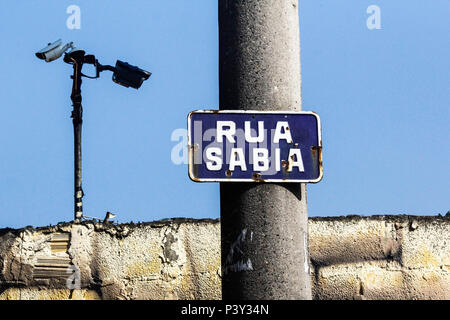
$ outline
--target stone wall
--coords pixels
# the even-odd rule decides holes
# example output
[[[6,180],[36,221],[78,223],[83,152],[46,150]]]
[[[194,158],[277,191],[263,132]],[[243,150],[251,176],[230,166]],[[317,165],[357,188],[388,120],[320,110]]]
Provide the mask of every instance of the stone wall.
[[[0,229],[0,299],[221,299],[220,225],[218,220],[169,219],[152,223],[115,225],[90,222],[79,224],[64,224],[42,228]],[[450,299],[450,219],[445,217],[393,216],[374,216],[370,217],[349,216],[332,218],[311,218],[309,223],[310,235],[310,262],[313,287],[313,298],[318,299]]]

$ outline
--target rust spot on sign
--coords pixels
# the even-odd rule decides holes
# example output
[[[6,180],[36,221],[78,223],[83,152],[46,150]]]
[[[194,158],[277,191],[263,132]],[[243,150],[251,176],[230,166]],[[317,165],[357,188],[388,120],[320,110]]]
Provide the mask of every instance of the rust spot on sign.
[[[311,147],[311,153],[312,159],[314,164],[317,163],[319,172],[322,172],[323,168],[322,159],[322,147],[320,146],[315,146]]]
[[[261,179],[261,174],[259,173],[255,173],[252,175],[252,179],[256,182],[265,182],[265,180],[263,179]]]

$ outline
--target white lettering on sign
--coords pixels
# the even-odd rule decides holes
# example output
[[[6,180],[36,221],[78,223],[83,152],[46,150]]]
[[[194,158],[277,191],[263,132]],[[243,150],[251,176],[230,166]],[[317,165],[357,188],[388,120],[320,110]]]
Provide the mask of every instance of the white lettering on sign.
[[[229,168],[230,171],[234,171],[236,166],[240,166],[242,171],[247,171],[247,168],[244,154],[243,149],[239,148],[234,148],[231,150],[231,154]]]
[[[304,167],[300,149],[290,149],[289,154],[289,167],[287,171],[290,172],[292,172],[293,167],[297,167],[300,172],[304,172]]]
[[[287,141],[287,143],[292,143],[292,138],[289,125],[287,121],[279,121],[281,122],[277,122],[277,125],[275,130],[274,141],[272,142],[276,143],[280,143],[278,142],[283,139]],[[281,131],[283,130],[284,132]]]
[[[251,134],[251,130],[250,121],[245,121],[245,140],[250,143],[260,143],[264,141],[264,122],[262,121],[258,121],[258,133],[257,137],[252,137]]]
[[[222,166],[222,160],[221,156],[223,151],[219,148],[213,147],[206,149],[206,156],[207,160],[211,160],[206,162],[207,169],[211,171],[217,171],[221,170]]]
[[[216,130],[217,134],[217,142],[222,143],[225,136],[230,143],[235,143],[236,128],[236,124],[232,121],[217,121],[217,126]],[[287,143],[293,143],[292,137],[289,124],[287,121],[278,121],[276,125],[275,131],[273,139],[273,143],[278,144],[282,140],[286,140]],[[253,137],[251,133],[252,129],[250,125],[250,121],[245,121],[244,125],[244,129],[245,141],[249,143],[260,143],[264,141],[264,133],[265,129],[263,121],[258,121],[258,133],[256,137]]]
[[[277,148],[275,150],[275,169],[277,172],[280,171],[281,168],[280,167],[281,163],[280,165],[280,158],[281,158],[280,154],[280,150],[281,149]]]
[[[277,173],[283,168],[288,172],[295,170],[299,172],[305,172],[301,150],[297,146],[289,149],[288,159],[281,159],[281,152],[278,145],[283,139],[289,144],[293,144],[292,133],[288,121],[277,121],[275,129],[271,129],[273,144],[269,146],[265,140],[266,134],[266,129],[263,121],[258,121],[258,127],[257,131],[251,128],[251,121],[244,121],[244,131],[242,134],[242,129],[236,130],[236,123],[232,121],[217,121],[215,133],[211,135],[216,137],[216,141],[205,149],[206,168],[211,171],[218,171],[222,170],[224,163],[228,165],[228,170],[233,173],[238,167],[242,171],[248,171],[248,165],[252,165],[252,170],[258,172],[267,172],[274,169]],[[227,152],[223,153],[223,148],[220,143],[228,142],[232,144],[231,152],[227,147]],[[249,143],[248,153],[249,163],[246,162],[245,147],[244,142]],[[269,157],[269,148],[271,148],[271,157]],[[236,140],[238,142],[236,148]]]
[[[268,150],[264,148],[254,148],[253,151],[253,159],[254,163],[253,165],[254,171],[267,171],[269,168]]]
[[[236,132],[236,126],[234,122],[230,121],[217,121],[217,142],[222,143],[223,141],[223,137],[225,136],[230,143],[235,143],[235,140],[233,136]],[[228,126],[228,130],[223,129]]]

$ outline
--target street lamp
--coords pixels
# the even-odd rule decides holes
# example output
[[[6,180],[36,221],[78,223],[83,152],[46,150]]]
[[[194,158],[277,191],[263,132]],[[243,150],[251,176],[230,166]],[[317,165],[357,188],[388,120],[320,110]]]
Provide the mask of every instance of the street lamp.
[[[138,89],[142,84],[146,80],[151,76],[150,72],[141,69],[119,60],[116,63],[115,67],[108,65],[101,65],[94,55],[86,55],[84,50],[76,48],[72,42],[65,44],[60,40],[50,43],[44,48],[36,53],[37,57],[48,62],[56,60],[64,54],[64,62],[73,65],[73,74],[71,78],[73,82],[71,97],[73,105],[73,109],[71,117],[73,119],[74,133],[74,213],[75,221],[81,221],[83,214],[82,199],[84,194],[82,189],[81,142],[82,115],[83,111],[81,101],[82,103],[81,89],[82,77],[93,79],[99,78],[100,72],[107,70],[113,72],[112,80],[117,83],[123,86]],[[83,64],[90,64],[96,66],[96,76],[92,77],[84,75],[82,71]]]

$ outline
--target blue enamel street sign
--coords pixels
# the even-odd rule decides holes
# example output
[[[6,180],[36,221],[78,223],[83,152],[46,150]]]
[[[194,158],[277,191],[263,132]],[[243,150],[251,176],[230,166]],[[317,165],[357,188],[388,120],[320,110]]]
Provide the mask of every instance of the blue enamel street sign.
[[[322,161],[321,130],[319,116],[312,112],[258,111],[202,111],[191,112],[188,118],[189,177],[194,181],[199,182],[292,182],[315,183],[320,181],[322,177]]]

